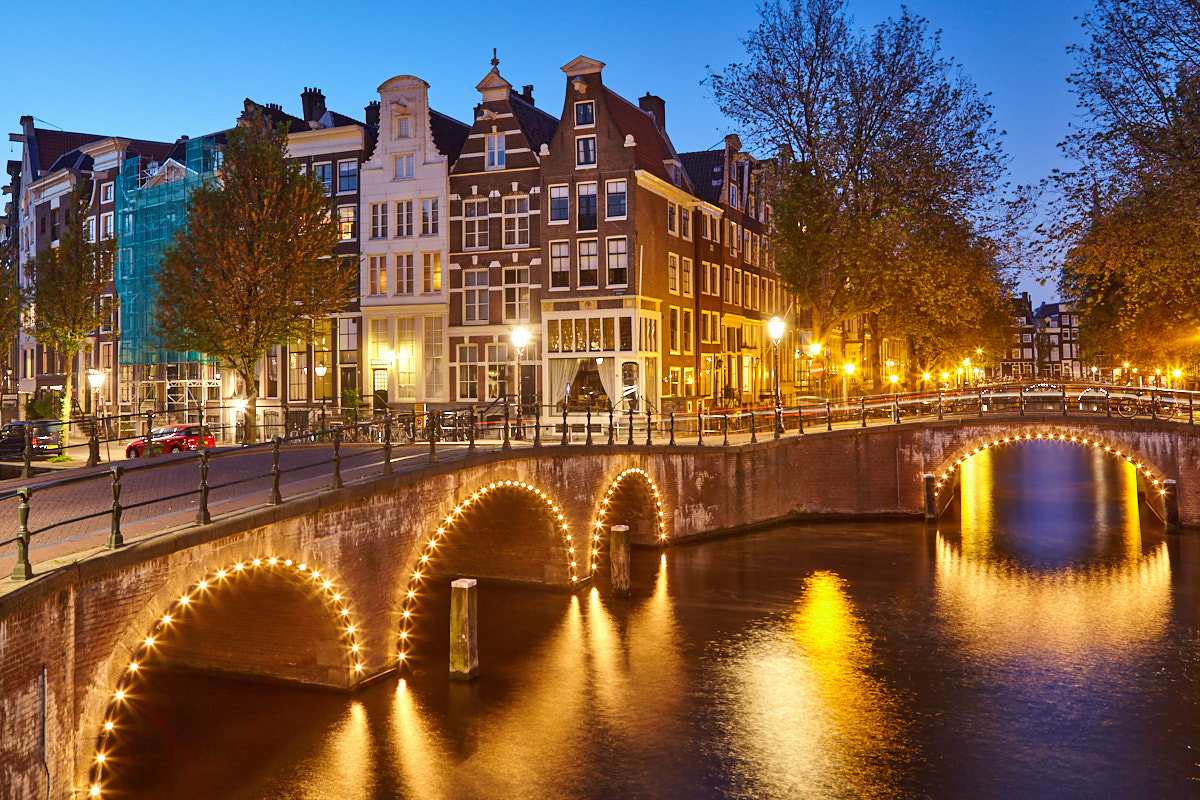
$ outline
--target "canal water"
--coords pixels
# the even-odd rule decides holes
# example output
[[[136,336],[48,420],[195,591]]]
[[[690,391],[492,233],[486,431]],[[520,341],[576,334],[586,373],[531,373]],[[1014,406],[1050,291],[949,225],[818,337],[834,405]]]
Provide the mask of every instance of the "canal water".
[[[1169,537],[1138,502],[1133,467],[1103,452],[1066,443],[1024,442],[988,450],[963,464],[962,495],[936,529],[905,522],[799,524],[655,551],[635,551],[632,598],[616,599],[603,587],[574,596],[484,586],[480,593],[481,678],[466,685],[448,680],[446,647],[426,654],[419,667],[348,696],[160,670],[148,684],[109,764],[105,797],[354,800],[373,798],[623,798],[1190,798],[1200,796],[1200,553],[1194,533]],[[448,635],[448,591],[422,621],[422,639]]]

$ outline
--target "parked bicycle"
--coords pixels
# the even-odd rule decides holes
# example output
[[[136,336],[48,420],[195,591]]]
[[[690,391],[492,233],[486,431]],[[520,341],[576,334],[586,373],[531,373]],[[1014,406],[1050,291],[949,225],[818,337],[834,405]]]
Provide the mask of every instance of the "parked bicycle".
[[[1132,396],[1126,395],[1122,397],[1117,406],[1118,413],[1123,417],[1130,418],[1137,416],[1144,416],[1162,420],[1168,420],[1175,416],[1181,409],[1182,405],[1178,399],[1169,395],[1161,395],[1151,392],[1139,392]]]

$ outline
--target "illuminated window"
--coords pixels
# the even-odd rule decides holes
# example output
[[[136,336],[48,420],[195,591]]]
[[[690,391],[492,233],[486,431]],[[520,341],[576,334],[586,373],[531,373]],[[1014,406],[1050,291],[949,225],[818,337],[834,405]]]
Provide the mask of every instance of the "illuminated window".
[[[423,264],[423,293],[427,294],[440,293],[442,285],[440,259],[440,253],[436,252],[428,252],[422,254]]]
[[[357,206],[353,205],[338,206],[338,219],[340,238],[341,241],[349,241],[357,238]]]

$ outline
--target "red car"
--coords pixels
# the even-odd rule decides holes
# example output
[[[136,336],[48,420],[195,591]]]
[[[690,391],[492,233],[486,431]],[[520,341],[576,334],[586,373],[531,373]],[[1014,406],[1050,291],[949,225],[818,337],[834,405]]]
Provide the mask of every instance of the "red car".
[[[126,448],[126,458],[133,458],[162,453],[170,453],[197,449],[200,437],[200,425],[169,425],[152,429],[148,437],[140,437],[131,441]],[[204,446],[210,448],[215,446],[215,439],[207,428],[204,431]],[[151,440],[147,450],[147,439]]]

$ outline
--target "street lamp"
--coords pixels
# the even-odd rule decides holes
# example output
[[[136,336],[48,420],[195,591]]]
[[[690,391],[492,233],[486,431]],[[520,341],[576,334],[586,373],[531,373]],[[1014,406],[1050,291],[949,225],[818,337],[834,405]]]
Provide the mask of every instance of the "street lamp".
[[[1181,370],[1177,368],[1172,371],[1173,382],[1172,383],[1171,388],[1176,388],[1175,381],[1179,380],[1181,376]]]
[[[516,384],[517,406],[517,427],[516,438],[519,440],[523,439],[523,430],[521,372],[524,350],[529,340],[529,332],[521,326],[517,326],[510,332],[511,340],[516,352]]]
[[[97,370],[90,370],[87,379],[93,391],[93,421],[92,434],[89,441],[89,455],[87,466],[94,466],[99,463],[98,417],[97,412],[100,390],[105,378],[104,372]]]
[[[323,381],[328,369],[322,360],[314,369],[315,374],[320,384],[321,400],[321,411],[320,426],[322,433],[325,429],[326,421],[326,411],[325,407],[326,401],[326,393]]]
[[[774,362],[775,428],[775,438],[779,439],[783,432],[782,423],[782,406],[779,370],[779,347],[785,328],[785,323],[780,317],[774,316],[768,321],[768,332],[774,344]]]
[[[246,418],[246,411],[249,401],[245,398],[235,398],[232,402],[235,409],[235,440],[236,438],[236,427],[238,423],[238,419],[240,416],[242,427],[242,443],[245,444],[248,433],[248,424]]]
[[[854,363],[850,362],[843,365],[843,390],[844,400],[848,401],[848,376],[852,376],[855,372],[856,366]]]
[[[821,354],[823,347],[821,343],[813,341],[809,344],[808,348],[810,356],[810,387],[811,385],[812,364],[815,364],[815,358]],[[823,376],[824,370],[822,367],[822,372],[818,374],[821,379],[822,377],[821,383],[823,386]],[[818,394],[823,394],[822,390],[818,388]]]

